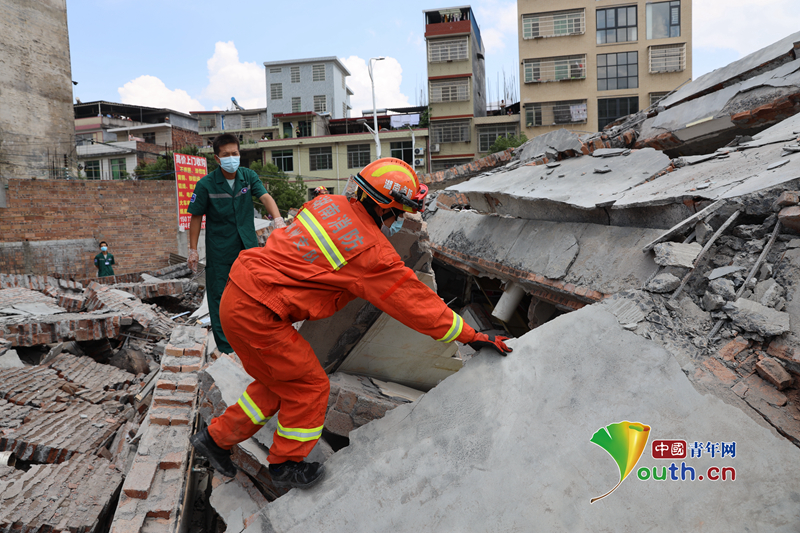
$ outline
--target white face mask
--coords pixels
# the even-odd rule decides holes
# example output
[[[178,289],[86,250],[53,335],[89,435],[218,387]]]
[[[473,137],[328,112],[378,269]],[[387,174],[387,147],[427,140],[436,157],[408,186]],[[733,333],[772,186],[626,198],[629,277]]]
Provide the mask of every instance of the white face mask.
[[[384,223],[381,227],[382,233],[388,237],[390,237],[398,232],[402,228],[403,224],[403,219],[399,218],[388,228]]]

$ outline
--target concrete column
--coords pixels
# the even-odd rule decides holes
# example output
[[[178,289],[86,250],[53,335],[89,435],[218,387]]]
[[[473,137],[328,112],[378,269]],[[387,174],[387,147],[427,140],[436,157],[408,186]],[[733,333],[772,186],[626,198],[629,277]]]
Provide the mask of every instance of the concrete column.
[[[521,301],[525,293],[523,287],[515,283],[510,283],[509,285],[495,307],[492,315],[504,322],[508,322],[513,315],[514,311]]]

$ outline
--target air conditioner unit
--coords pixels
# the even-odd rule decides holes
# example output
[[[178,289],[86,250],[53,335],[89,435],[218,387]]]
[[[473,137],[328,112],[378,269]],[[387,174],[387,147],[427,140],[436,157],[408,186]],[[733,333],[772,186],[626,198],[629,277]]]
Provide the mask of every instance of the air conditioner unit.
[[[425,160],[422,158],[415,158],[414,161],[414,166],[416,167],[420,167],[425,166]]]
[[[431,144],[430,147],[430,152],[433,153],[437,153],[440,151],[440,147],[438,143],[436,144]]]
[[[419,148],[414,148],[414,156],[423,156],[425,152],[425,148],[423,147],[417,147]]]

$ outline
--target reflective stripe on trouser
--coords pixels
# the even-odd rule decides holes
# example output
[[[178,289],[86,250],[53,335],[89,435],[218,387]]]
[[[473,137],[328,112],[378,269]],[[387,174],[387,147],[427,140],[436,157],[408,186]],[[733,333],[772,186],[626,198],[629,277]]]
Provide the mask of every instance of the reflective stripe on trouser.
[[[230,282],[223,295],[220,309],[221,319],[226,335],[248,374],[255,379],[236,403],[228,407],[223,415],[212,420],[208,430],[219,447],[228,449],[252,436],[263,427],[261,420],[274,416],[278,409],[278,427],[275,431],[268,461],[273,464],[288,460],[302,461],[314,447],[322,433],[330,387],[328,378],[307,341],[298,334],[289,321],[285,321]]]

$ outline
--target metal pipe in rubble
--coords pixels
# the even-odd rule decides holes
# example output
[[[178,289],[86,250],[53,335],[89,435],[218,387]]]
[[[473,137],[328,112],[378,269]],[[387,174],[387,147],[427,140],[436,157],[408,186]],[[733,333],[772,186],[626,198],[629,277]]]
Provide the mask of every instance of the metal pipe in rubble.
[[[512,317],[515,310],[521,301],[525,294],[525,292],[522,286],[516,283],[511,282],[507,287],[494,309],[491,315],[507,323]]]

